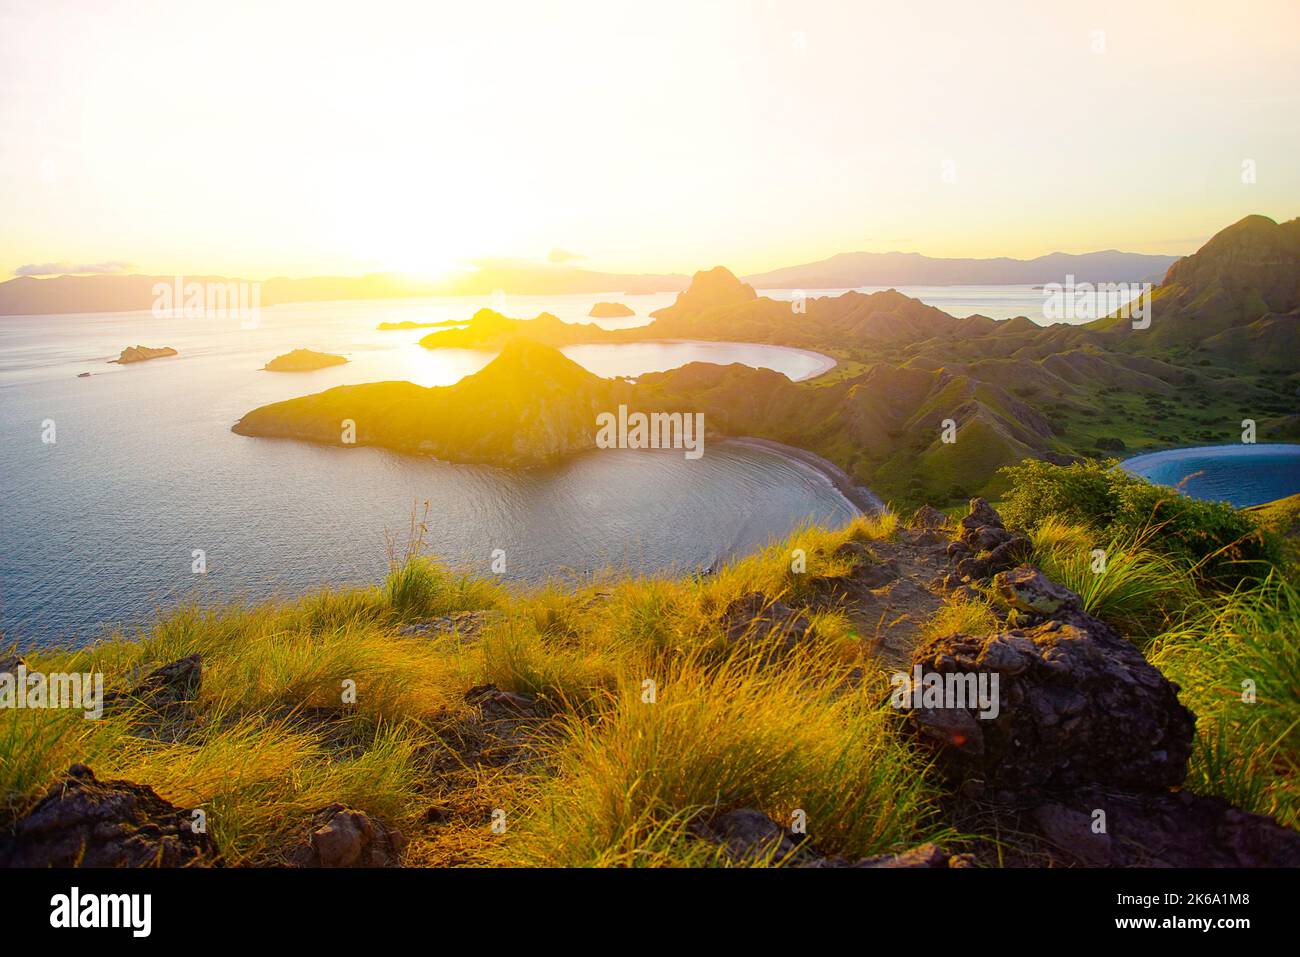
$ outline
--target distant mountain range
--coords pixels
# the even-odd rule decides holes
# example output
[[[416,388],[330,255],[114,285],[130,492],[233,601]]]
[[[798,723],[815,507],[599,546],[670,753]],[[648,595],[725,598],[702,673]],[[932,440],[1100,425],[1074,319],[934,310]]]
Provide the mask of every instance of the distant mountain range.
[[[745,278],[755,288],[831,289],[876,286],[997,284],[1041,284],[1064,281],[1071,274],[1077,282],[1155,282],[1178,257],[1109,251],[1076,255],[1054,253],[1034,259],[939,259],[912,253],[845,253],[817,262],[787,267]],[[386,272],[358,277],[273,278],[260,282],[260,306],[291,302],[488,295],[498,290],[517,295],[604,294],[634,295],[687,289],[691,279],[683,274],[624,274],[599,272],[571,267],[520,264],[512,266],[496,266],[434,282]],[[173,284],[174,276],[118,275],[72,275],[43,278],[21,277],[0,283],[0,316],[148,310],[155,303],[154,284]],[[185,276],[185,282],[234,283],[248,281],[237,277]]]
[[[1179,257],[1164,255],[1149,255],[1108,250],[1078,255],[1057,252],[1027,260],[1006,258],[974,259],[931,258],[917,253],[842,253],[817,262],[783,268],[746,277],[746,281],[756,288],[838,289],[867,286],[1044,284],[1063,281],[1068,274],[1074,276],[1076,282],[1156,282]]]

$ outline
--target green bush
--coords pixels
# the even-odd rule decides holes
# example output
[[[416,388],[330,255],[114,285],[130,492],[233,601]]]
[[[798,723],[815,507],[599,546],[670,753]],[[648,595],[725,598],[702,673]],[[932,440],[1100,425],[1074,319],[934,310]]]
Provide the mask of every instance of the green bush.
[[[1281,544],[1276,536],[1260,529],[1248,515],[1227,504],[1192,499],[1170,487],[1153,485],[1119,468],[1115,459],[1100,461],[1090,459],[1063,467],[1035,459],[1001,469],[1009,484],[1009,491],[999,506],[1006,522],[1034,533],[1046,520],[1091,526],[1104,536],[1142,542],[1149,549],[1186,564],[1200,582],[1218,587],[1234,587],[1243,581],[1261,580],[1283,564]]]

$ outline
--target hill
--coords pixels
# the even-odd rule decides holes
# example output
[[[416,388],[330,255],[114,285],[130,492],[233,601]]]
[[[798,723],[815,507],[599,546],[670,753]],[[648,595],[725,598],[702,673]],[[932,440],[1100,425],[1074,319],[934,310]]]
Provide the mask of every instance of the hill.
[[[290,438],[334,445],[379,446],[409,453],[431,455],[447,461],[483,463],[505,467],[526,467],[543,464],[595,446],[595,416],[626,402],[629,387],[623,382],[598,378],[553,349],[524,340],[511,342],[487,367],[451,386],[425,388],[406,382],[386,382],[334,388],[321,393],[271,404],[247,413],[231,429],[241,435]]]
[[[755,288],[805,289],[827,289],[899,285],[980,285],[1042,284],[1063,281],[1066,275],[1074,275],[1077,282],[1140,282],[1164,273],[1178,257],[1163,255],[1149,255],[1107,250],[1084,254],[1053,253],[1028,260],[1020,260],[1004,257],[982,259],[962,258],[933,258],[916,253],[876,253],[862,252],[842,253],[820,261],[782,268],[744,277]]]

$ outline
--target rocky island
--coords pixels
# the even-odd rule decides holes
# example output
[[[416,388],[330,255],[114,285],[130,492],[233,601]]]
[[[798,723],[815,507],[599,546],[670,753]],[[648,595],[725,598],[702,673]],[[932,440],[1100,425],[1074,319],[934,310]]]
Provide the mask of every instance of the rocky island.
[[[282,372],[305,372],[348,363],[348,359],[342,356],[318,352],[303,348],[299,348],[275,358],[264,366],[265,371]]]
[[[618,318],[634,316],[635,312],[623,303],[602,301],[594,304],[588,314],[591,318]]]
[[[170,347],[153,348],[137,345],[123,349],[118,359],[109,361],[113,363],[127,364],[165,357],[178,355],[177,350]]]

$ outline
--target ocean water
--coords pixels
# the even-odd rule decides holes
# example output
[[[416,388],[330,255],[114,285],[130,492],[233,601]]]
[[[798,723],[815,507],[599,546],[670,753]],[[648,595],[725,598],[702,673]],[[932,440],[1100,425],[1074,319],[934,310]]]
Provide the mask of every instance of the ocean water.
[[[1238,508],[1257,505],[1300,492],[1300,444],[1241,444],[1187,448],[1149,453],[1131,458],[1121,463],[1123,468],[1156,484],[1178,487],[1194,498],[1227,502]]]
[[[490,362],[491,352],[424,349],[415,344],[427,330],[377,332],[379,321],[464,319],[488,301],[465,300],[294,304],[263,309],[259,326],[242,330],[237,320],[156,319],[147,313],[0,318],[0,629],[6,642],[88,641],[114,626],[130,627],[182,599],[218,600],[299,594],[320,585],[376,582],[386,570],[385,529],[404,535],[413,506],[430,503],[429,549],[457,567],[488,574],[493,549],[506,550],[506,578],[517,581],[573,578],[611,567],[638,573],[703,568],[721,558],[754,550],[806,520],[839,524],[856,511],[819,473],[767,451],[715,443],[692,462],[678,452],[599,451],[578,456],[555,468],[516,473],[485,467],[455,465],[368,448],[343,449],[233,435],[228,429],[244,412],[267,403],[348,383],[404,378],[425,385],[450,384]],[[826,357],[769,346],[673,342],[573,347],[571,356],[600,375],[636,375],[696,360],[764,365],[796,378],[819,372]],[[266,361],[297,346],[350,355],[350,364],[308,373],[260,372]],[[534,315],[545,308],[569,321],[582,320],[597,296],[508,300],[508,315]],[[181,355],[127,366],[107,364],[123,346],[175,346]],[[639,316],[672,300],[667,295],[624,297]],[[205,551],[207,574],[192,574],[193,550]]]

